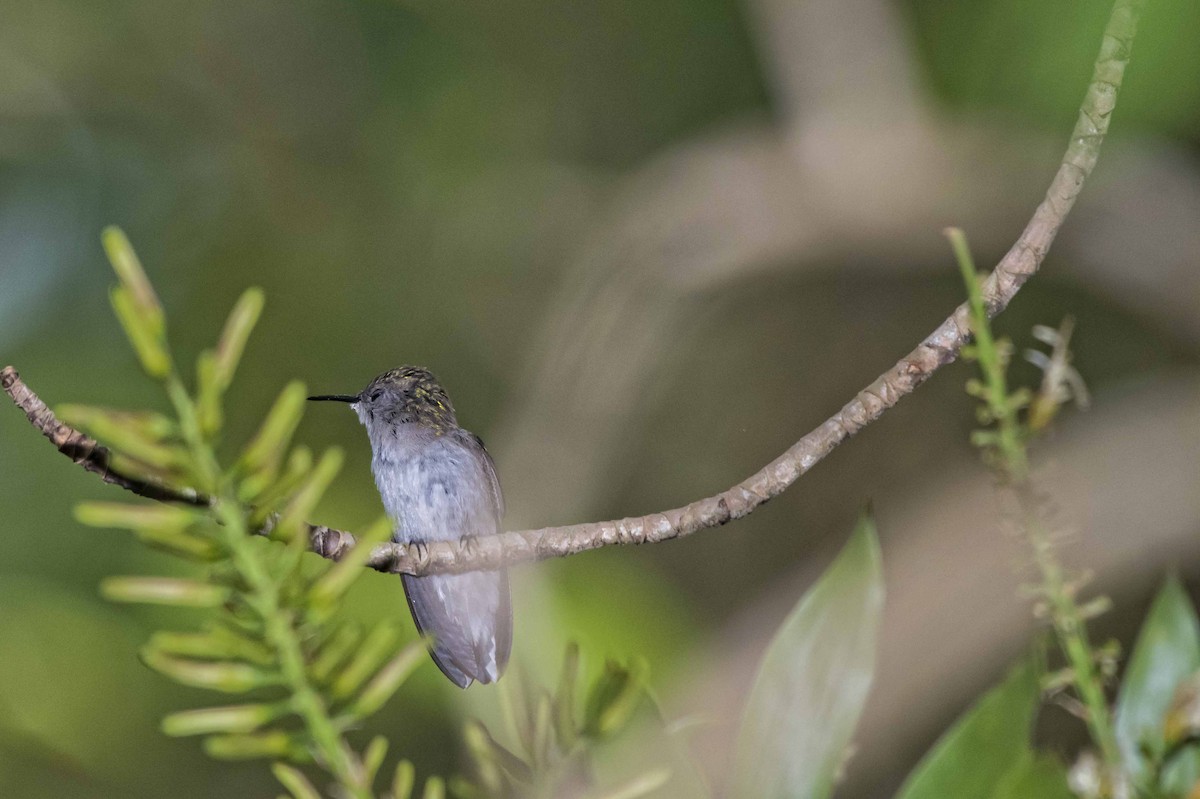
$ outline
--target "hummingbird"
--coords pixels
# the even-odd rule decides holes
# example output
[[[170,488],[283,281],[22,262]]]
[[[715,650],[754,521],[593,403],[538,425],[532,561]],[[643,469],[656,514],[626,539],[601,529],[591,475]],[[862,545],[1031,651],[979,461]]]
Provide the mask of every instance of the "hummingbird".
[[[372,453],[372,472],[386,511],[394,523],[393,541],[406,544],[497,534],[505,507],[495,466],[481,439],[458,425],[456,413],[444,388],[426,368],[404,365],[375,377],[358,395],[312,395],[308,400],[348,402],[368,432]],[[494,683],[505,670],[511,648],[513,618],[506,570],[423,576],[401,575],[409,609],[419,632],[432,637],[431,656],[438,668],[455,684],[464,689],[474,682]]]

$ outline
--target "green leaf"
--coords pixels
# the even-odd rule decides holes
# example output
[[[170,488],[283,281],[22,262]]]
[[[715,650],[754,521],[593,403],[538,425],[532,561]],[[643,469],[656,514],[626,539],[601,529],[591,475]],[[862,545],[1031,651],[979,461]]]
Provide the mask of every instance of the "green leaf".
[[[161,655],[189,658],[232,660],[242,660],[260,666],[272,666],[275,662],[275,657],[271,650],[258,641],[247,638],[225,627],[214,627],[202,632],[176,632],[162,631],[154,633],[146,648]]]
[[[212,350],[205,350],[199,354],[196,364],[196,414],[200,428],[205,435],[211,437],[219,431],[223,423],[222,398],[224,389],[218,381],[216,373],[216,358]]]
[[[285,705],[248,704],[243,705],[208,708],[184,711],[171,714],[163,718],[162,731],[169,736],[183,736],[218,733],[251,733],[288,712]]]
[[[309,593],[309,603],[321,616],[333,610],[336,602],[362,574],[375,546],[390,538],[395,525],[389,518],[383,517],[359,536],[356,545],[314,583]]]
[[[986,694],[942,737],[922,760],[897,795],[897,799],[940,799],[945,796],[960,799],[991,799],[1001,778],[1031,758],[1029,741],[1039,700],[1038,673],[1028,658],[1012,670],[1003,683]]]
[[[207,608],[220,606],[228,599],[229,591],[224,588],[186,579],[147,577],[112,577],[103,579],[100,585],[101,595],[114,602],[157,604],[185,607]]]
[[[272,757],[282,757],[296,759],[303,757],[304,750],[296,739],[290,734],[280,731],[266,733],[241,735],[241,734],[212,736],[205,739],[203,745],[207,754],[215,759],[232,760],[242,760]]]
[[[1075,799],[1075,795],[1069,790],[1067,772],[1064,766],[1054,758],[1046,756],[1037,756],[1028,750],[1008,771],[999,781],[990,795],[990,799]]]
[[[303,415],[306,393],[305,385],[298,381],[292,381],[281,392],[255,437],[247,446],[238,463],[238,469],[244,474],[252,474],[261,470],[273,471]]]
[[[348,663],[333,682],[331,693],[336,699],[345,699],[355,693],[362,685],[394,651],[394,644],[398,636],[396,629],[389,622],[380,622],[371,630]]]
[[[272,772],[283,786],[288,790],[294,799],[321,799],[320,794],[302,772],[284,763],[277,762],[272,765]]]
[[[276,506],[296,490],[312,469],[313,463],[313,456],[310,449],[302,445],[294,448],[290,454],[283,474],[277,478],[270,472],[260,472],[245,479],[238,487],[238,496],[244,503],[252,503],[257,506],[251,516],[251,520],[260,525],[273,511]]]
[[[113,449],[156,469],[167,471],[179,468],[187,460],[188,454],[177,447],[164,443],[163,439],[176,435],[179,431],[174,422],[158,414],[120,411],[75,404],[63,404],[55,408],[56,415],[67,424],[80,428]]]
[[[133,248],[125,234],[118,226],[108,226],[102,232],[101,239],[108,258],[123,288],[127,290],[134,307],[137,311],[150,325],[149,330],[154,337],[160,337],[164,329],[164,316],[161,304]]]
[[[297,490],[279,517],[271,533],[272,538],[302,544],[307,547],[308,540],[305,532],[307,519],[332,481],[340,470],[344,458],[341,448],[332,447],[325,452],[302,486]]]
[[[392,799],[410,799],[412,790],[415,783],[415,768],[411,762],[406,760],[401,760],[396,766],[391,788]]]
[[[555,723],[558,739],[564,749],[569,751],[575,744],[578,734],[575,716],[576,694],[580,663],[579,645],[573,641],[567,644],[562,670],[554,699]]]
[[[140,658],[146,666],[182,684],[230,693],[241,693],[270,684],[278,681],[273,675],[263,670],[247,664],[226,662],[202,662],[169,656],[147,645],[139,651]]]
[[[479,782],[489,796],[502,794],[506,783],[504,775],[506,774],[518,781],[527,784],[533,780],[533,773],[527,763],[495,740],[483,724],[475,720],[469,720],[464,727],[464,740],[468,750],[472,755]]]
[[[385,759],[389,745],[388,740],[382,736],[376,736],[371,741],[364,752],[363,759],[363,769],[366,776],[366,784],[373,784],[375,778]]]
[[[627,667],[613,660],[606,661],[603,673],[597,679],[589,693],[585,708],[583,729],[585,735],[598,738],[610,736],[619,731],[630,719],[640,703],[644,693],[648,667],[644,660],[635,657]],[[536,751],[537,734],[533,734],[530,751]],[[535,699],[530,707],[536,708]]]
[[[652,793],[667,784],[671,777],[671,770],[663,768],[648,772],[601,796],[600,799],[639,799]]]
[[[427,779],[423,791],[423,799],[444,799],[445,795],[445,785],[443,780],[439,777],[434,776]]]
[[[1200,668],[1200,623],[1185,590],[1177,578],[1171,576],[1160,590],[1143,624],[1128,664],[1116,706],[1115,733],[1128,770],[1135,779],[1146,777],[1148,766],[1139,748],[1144,744],[1156,755],[1164,751],[1164,719],[1176,690],[1182,681]],[[1179,756],[1180,765],[1170,770],[1170,788],[1184,790],[1200,778],[1200,753],[1187,752]]]
[[[135,531],[136,537],[147,546],[195,561],[210,562],[220,559],[225,551],[214,541],[189,535],[179,531],[166,528],[143,528]]]
[[[356,625],[349,623],[344,623],[335,630],[329,639],[321,647],[310,668],[310,672],[314,679],[321,683],[326,683],[332,678],[337,668],[357,645],[361,637],[361,632]]]
[[[110,290],[110,299],[114,312],[126,334],[145,372],[150,376],[158,379],[165,378],[170,372],[172,363],[160,329],[161,322],[146,314],[137,304],[128,288],[117,285]]]
[[[864,513],[851,540],[831,566],[787,618],[765,654],[748,701],[738,742],[731,796],[741,799],[817,799],[830,794],[866,699],[874,671],[877,634],[884,595],[879,547],[872,519]]]
[[[424,662],[425,647],[423,642],[416,642],[403,649],[377,673],[373,679],[367,684],[358,698],[346,711],[354,717],[361,719],[371,715],[384,705],[420,663]]]
[[[534,724],[533,745],[531,749],[531,755],[535,764],[549,764],[551,755],[553,724],[553,711],[550,697],[547,693],[543,692],[538,695],[534,708]]]
[[[155,505],[141,505],[113,502],[82,502],[75,506],[75,518],[82,524],[96,527],[127,528],[135,530],[150,528],[169,528],[182,530],[203,519],[203,515],[191,509],[159,504]]]
[[[260,316],[264,305],[264,294],[261,288],[253,287],[246,290],[238,300],[228,318],[216,348],[214,370],[215,380],[221,391],[228,388],[242,356],[246,343]]]

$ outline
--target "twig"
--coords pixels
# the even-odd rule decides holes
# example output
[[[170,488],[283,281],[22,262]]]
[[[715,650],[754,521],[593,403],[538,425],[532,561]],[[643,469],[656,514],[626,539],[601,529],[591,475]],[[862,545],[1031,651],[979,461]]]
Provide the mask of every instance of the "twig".
[[[493,536],[412,545],[384,544],[376,548],[368,564],[376,570],[419,574],[469,571],[569,555],[611,545],[654,543],[678,538],[743,517],[782,492],[842,443],[912,392],[942,366],[955,360],[969,338],[968,307],[965,302],[916,348],[857,395],[838,412],[748,479],[725,491],[673,510],[618,520],[501,533]],[[1106,28],[1093,73],[1066,154],[1047,192],[1020,237],[981,286],[989,319],[1003,311],[1024,283],[1037,271],[1096,162],[1113,111],[1145,0],[1117,0]],[[63,453],[109,482],[153,499],[206,505],[207,499],[188,489],[176,489],[113,472],[108,464],[107,451],[90,438],[60,423],[20,380],[11,366],[0,372],[0,385]],[[356,542],[351,533],[322,526],[310,527],[312,550],[334,560]]]
[[[110,451],[91,437],[59,421],[42,400],[26,386],[12,365],[0,370],[0,386],[25,413],[29,422],[54,444],[58,450],[88,471],[97,474],[104,482],[121,487],[138,495],[154,500],[204,506],[209,504],[209,499],[191,488],[174,488],[152,479],[130,476],[112,468]]]

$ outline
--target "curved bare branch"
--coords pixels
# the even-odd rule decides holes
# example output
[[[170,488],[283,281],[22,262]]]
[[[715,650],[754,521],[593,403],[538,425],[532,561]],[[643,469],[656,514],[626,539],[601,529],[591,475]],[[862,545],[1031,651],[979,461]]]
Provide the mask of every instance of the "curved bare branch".
[[[757,472],[726,491],[671,510],[617,520],[500,533],[494,536],[421,544],[384,544],[376,548],[368,564],[376,570],[417,574],[471,571],[574,554],[606,546],[653,543],[679,538],[744,517],[786,489],[841,444],[916,389],[941,367],[955,360],[969,339],[966,304],[959,307],[915,348],[834,414]],[[1045,196],[1018,239],[983,284],[983,293],[990,317],[1004,310],[1025,282],[1038,270],[1096,162],[1113,113],[1145,0],[1116,0],[1068,148]],[[106,481],[155,500],[207,504],[208,499],[190,489],[169,487],[112,471],[105,447],[58,421],[10,366],[0,372],[0,386],[59,450]],[[356,542],[353,534],[322,526],[310,527],[312,551],[335,560]]]

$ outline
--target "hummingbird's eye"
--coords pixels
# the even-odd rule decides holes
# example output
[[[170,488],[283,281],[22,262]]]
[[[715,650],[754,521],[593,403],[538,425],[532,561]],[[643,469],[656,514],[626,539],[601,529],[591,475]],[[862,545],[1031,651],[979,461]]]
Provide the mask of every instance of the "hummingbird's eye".
[[[378,400],[382,393],[380,390],[376,390],[370,394],[370,398],[369,396],[370,401],[374,402]]]

